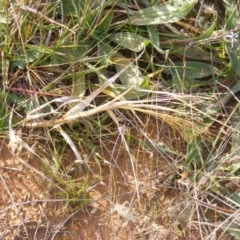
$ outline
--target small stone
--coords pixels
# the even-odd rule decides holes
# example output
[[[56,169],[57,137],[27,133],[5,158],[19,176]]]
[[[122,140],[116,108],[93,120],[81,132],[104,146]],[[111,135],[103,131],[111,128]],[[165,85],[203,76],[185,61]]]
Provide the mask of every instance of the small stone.
[[[7,159],[6,162],[7,165],[12,165],[13,163],[12,159]]]
[[[4,167],[5,165],[4,161],[0,161],[0,167]]]

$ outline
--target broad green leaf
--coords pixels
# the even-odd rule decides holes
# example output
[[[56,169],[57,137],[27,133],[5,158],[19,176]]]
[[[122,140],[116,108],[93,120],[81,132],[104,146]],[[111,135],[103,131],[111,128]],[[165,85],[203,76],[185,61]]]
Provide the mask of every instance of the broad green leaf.
[[[87,52],[89,45],[82,44],[80,45],[74,45],[76,46],[69,44],[70,45],[66,44],[67,45],[60,46],[62,47],[56,50],[61,54],[58,55],[65,56],[66,60],[71,61],[73,61],[77,59],[82,58],[84,57],[86,52]],[[54,53],[53,54],[54,56]]]
[[[186,65],[185,67],[183,62],[178,62],[174,63],[174,67],[167,71],[170,72],[171,72],[172,75],[176,75],[176,71],[178,72],[179,76],[183,77],[184,74],[187,79],[200,79],[209,76],[213,74],[213,70],[216,74],[217,73],[217,69],[209,64],[203,62],[191,61],[186,61]]]
[[[217,20],[217,16],[218,15],[214,14],[214,20],[210,27],[203,33],[198,37],[190,38],[185,36],[179,35],[180,36],[175,36],[175,38],[181,39],[187,43],[189,43],[189,46],[193,45],[192,46],[194,47],[195,45],[208,43],[211,42],[211,36],[216,27]],[[181,51],[182,47],[183,46],[179,47],[179,44],[173,44],[177,46],[170,47],[173,49],[177,49],[177,51]],[[171,37],[172,36],[165,34],[161,34],[164,35]],[[195,49],[194,48],[190,48],[190,53],[191,49]],[[209,54],[210,53],[206,54],[209,55]],[[174,37],[173,35],[172,37]],[[213,39],[214,41],[214,38]]]
[[[217,74],[217,69],[210,65],[206,63],[200,62],[190,61],[186,61],[186,66],[181,62],[174,63],[174,66],[167,70],[166,72],[172,75],[172,84],[176,89],[181,90],[182,90],[194,87],[203,86],[209,85],[212,81],[213,80],[207,81],[195,80],[199,79],[212,75],[213,71]]]
[[[117,96],[124,92],[135,84],[136,88],[134,88],[123,97],[126,99],[137,99],[148,94],[145,92],[141,92],[140,89],[138,91],[137,87],[148,88],[149,84],[148,80],[144,77],[139,69],[139,67],[133,64],[127,68],[119,77],[120,81],[121,81],[122,85],[112,84],[109,86],[105,93],[109,95],[111,91]],[[103,57],[101,63],[102,68],[95,71],[99,78],[99,82],[102,83],[107,80],[107,73],[106,68],[110,62],[113,64],[115,63],[110,60],[116,59],[120,60],[116,60],[115,67],[118,72],[122,70],[126,64],[130,64],[129,60],[119,53],[108,44],[101,42],[98,45],[98,56],[106,56],[106,58]]]
[[[109,38],[113,41],[121,46],[130,50],[136,52],[142,51],[145,47],[148,41],[145,38],[138,34],[129,32],[119,32],[121,33],[112,34]]]
[[[107,43],[103,42],[99,42],[98,45],[98,57],[102,58],[101,59],[101,65],[103,66],[107,66],[110,62],[111,60],[114,56],[118,49],[117,48],[113,48]]]
[[[86,1],[78,0],[61,0],[61,10],[64,15],[68,15],[73,14],[77,15],[78,17],[82,17],[83,7],[84,9],[84,2]]]
[[[8,1],[2,1],[4,0],[0,1],[0,30],[4,25],[4,27],[11,23],[12,19],[12,16],[9,15],[11,15],[9,10],[7,9],[10,9],[8,3],[9,5]]]
[[[227,233],[228,231],[230,235],[233,236],[234,239],[236,240],[240,240],[240,234],[239,225],[235,224],[231,224],[230,228],[231,229],[227,229]],[[229,226],[227,227],[229,228]]]
[[[238,193],[238,190],[237,192],[229,193],[229,198],[230,198],[235,202],[238,204],[240,204],[240,197]]]
[[[148,34],[150,41],[153,46],[159,53],[163,54],[167,53],[164,50],[160,49],[160,44],[159,37],[160,39],[159,32],[156,26],[150,25],[147,26]]]
[[[239,144],[240,140],[240,124],[239,119],[240,115],[239,111],[236,111],[235,115],[233,116],[231,121],[232,125],[233,126],[231,126],[233,130],[232,129],[231,144],[231,150],[229,155],[229,159],[233,159],[239,156],[240,154],[240,148]],[[240,162],[238,161],[233,161],[233,164],[232,162],[231,167],[236,169],[237,170],[238,170],[240,166]]]
[[[225,36],[224,40],[226,44],[226,48],[230,61],[233,72],[238,76],[240,76],[240,34],[229,34],[229,36]],[[240,16],[235,4],[236,4],[234,0],[229,0],[225,2],[226,12],[227,16],[229,17],[226,22],[225,29],[225,30],[230,32],[232,30],[240,23]]]
[[[12,72],[17,68],[21,69],[22,70],[24,69],[27,63],[27,61],[25,57],[22,57],[22,58],[11,60],[13,61],[10,61],[9,67],[9,71]]]
[[[221,64],[225,63],[225,60],[217,57],[214,55],[210,56],[212,55],[207,51],[201,48],[202,47],[195,46],[191,48],[185,49],[177,45],[173,47],[177,50],[174,50],[174,53],[177,53],[181,55],[182,56],[186,56],[184,57],[188,58],[200,61],[200,60],[204,61],[208,61],[210,62],[212,61],[216,63],[221,63]]]
[[[214,14],[214,20],[208,29],[202,34],[198,37],[193,39],[195,40],[193,41],[204,40],[206,39],[207,41],[207,38],[211,37],[212,34],[216,27],[217,21],[217,14],[218,13]]]
[[[99,82],[103,84],[107,79],[108,73],[107,75],[107,70],[105,67],[100,69],[97,71],[98,78],[99,80]]]
[[[231,67],[234,73],[238,76],[240,76],[240,44],[237,48],[233,49],[231,43],[226,43],[226,49],[230,60],[231,66]],[[240,38],[239,41],[240,43]]]
[[[174,1],[169,1],[164,3],[160,5],[155,5],[139,11],[135,13],[130,17],[130,21],[132,25],[145,25],[143,26],[150,25],[172,23],[180,20],[186,16],[193,8],[194,6],[197,2],[197,0],[185,0],[187,1],[179,0],[172,0]]]
[[[137,86],[141,85],[144,80],[144,78],[138,66],[134,64],[131,64],[121,76],[119,76],[120,80],[123,85],[128,85],[132,86],[133,85]],[[121,54],[120,53],[116,53],[115,56],[120,59],[123,59],[119,61],[118,61],[116,65],[116,68],[118,72],[120,71],[126,66],[130,64],[130,61]]]
[[[116,49],[114,49],[108,44],[100,43],[98,44],[100,53],[107,56],[107,58],[102,60],[101,62],[102,66],[108,66],[108,65],[110,61],[109,57],[116,59],[120,60],[116,60],[116,64],[115,65],[116,69],[118,72],[122,70],[125,66],[130,64],[130,61],[121,54],[117,52],[116,53]],[[138,66],[131,64],[119,77],[120,80],[123,85],[134,85],[139,86],[144,80],[144,78]]]
[[[45,51],[46,53],[48,52],[39,47],[31,47],[25,51],[26,55],[23,55],[25,54],[15,56],[14,59],[10,60],[9,67],[9,71],[12,72],[13,72],[15,68],[24,69],[27,63],[32,63],[39,59],[43,56],[44,56]],[[30,44],[29,46],[31,46]]]
[[[94,37],[95,35],[98,40],[100,36],[102,36],[108,32],[109,28],[111,25],[112,20],[113,16],[113,11],[108,11],[106,16],[104,16],[104,17],[100,24],[98,25],[93,34]]]
[[[228,17],[230,17],[226,22],[228,23],[226,24],[235,24],[235,26],[238,26],[240,23],[240,16],[238,10],[236,6],[236,1],[234,0],[227,0],[223,1],[223,2],[226,9],[227,18]],[[230,18],[232,17],[233,17],[232,19]]]
[[[75,97],[83,97],[86,89],[85,79],[85,75],[84,73],[81,77],[73,75],[73,80],[72,78],[73,83],[72,90],[72,96]],[[79,72],[84,72],[84,65],[81,65],[78,70],[78,72],[81,71]]]
[[[147,25],[148,34],[151,44],[155,47],[159,48],[160,44],[159,37],[160,39],[159,32],[156,26],[151,26],[150,24],[148,27]]]
[[[103,84],[107,79],[108,77],[107,70],[107,66],[110,64],[111,60],[110,60],[114,55],[116,51],[116,49],[112,49],[109,45],[103,42],[99,42],[98,45],[98,57],[101,58],[100,62],[101,64],[101,68],[96,71],[94,72],[96,72],[98,76],[99,82]],[[87,66],[92,69],[94,67],[91,67]],[[111,87],[113,87],[113,84],[111,84]]]
[[[27,59],[30,64],[32,62],[39,58],[42,54],[42,53],[37,51],[33,49],[30,49],[26,51],[27,55]]]
[[[9,79],[8,78],[9,67],[9,63],[10,63],[8,59],[7,60],[4,53],[2,53],[2,63],[0,64],[1,66],[2,73],[2,77],[3,83],[8,84]]]
[[[9,17],[7,17],[5,12],[0,12],[0,23],[1,25],[5,25],[10,24],[12,19]]]
[[[202,150],[203,152],[202,145],[202,139],[199,137],[196,138],[191,141],[188,141],[187,144],[187,151],[185,161],[185,163],[188,167],[191,164],[195,164],[199,167],[202,162]],[[184,132],[184,134],[188,135],[191,131],[191,134],[193,134],[194,129],[192,129],[189,131]]]
[[[49,56],[51,57],[51,63],[55,64],[64,63],[68,63],[79,59],[83,59],[87,53],[89,49],[91,42],[87,43],[82,43],[78,45],[73,45],[70,43],[66,43],[61,46],[54,51],[50,53],[49,52]]]
[[[177,72],[172,72],[172,80],[166,83],[168,83],[170,82],[170,85],[170,86],[175,88],[176,89],[181,91],[187,88],[186,85],[186,84],[178,74]]]
[[[0,102],[1,100],[0,109],[0,129],[8,129],[9,125],[9,116],[8,105],[12,104],[13,103],[17,105],[22,103],[24,99],[19,97],[14,93],[9,93],[3,90],[1,91],[0,92]],[[12,120],[12,124],[13,126],[18,124],[22,119],[19,116],[14,113],[13,112]]]
[[[85,63],[85,64],[90,70],[92,74],[93,72],[97,74],[98,76],[99,82],[101,85],[104,84],[105,80],[106,82],[108,78],[106,77],[108,76],[106,67],[96,67],[93,65],[89,63]],[[110,84],[110,86],[113,86],[113,84]]]

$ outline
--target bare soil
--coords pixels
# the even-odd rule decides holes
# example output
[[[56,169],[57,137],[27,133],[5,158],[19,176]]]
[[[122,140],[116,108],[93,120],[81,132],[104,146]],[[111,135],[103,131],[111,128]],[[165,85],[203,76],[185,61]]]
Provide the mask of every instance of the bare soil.
[[[20,163],[9,151],[6,140],[0,143],[1,150],[0,157],[0,182],[1,186],[0,203],[0,239],[13,239],[17,240],[26,239],[46,240],[53,239],[70,240],[85,239],[111,239],[115,240],[130,239],[151,239],[167,240],[200,239],[198,225],[191,223],[191,214],[186,206],[190,204],[186,198],[184,189],[187,185],[188,178],[186,173],[180,171],[176,176],[175,164],[182,161],[181,157],[170,158],[167,154],[161,154],[138,145],[136,141],[132,141],[129,155],[120,138],[115,138],[111,143],[99,145],[96,150],[105,158],[98,162],[91,155],[88,160],[88,169],[87,173],[79,167],[69,174],[70,179],[76,180],[76,191],[80,189],[86,178],[90,184],[86,195],[78,197],[89,199],[88,204],[83,204],[79,201],[71,202],[62,200],[57,194],[58,190],[48,181]],[[168,126],[159,122],[149,121],[144,130],[150,138],[162,143],[177,151],[183,151],[182,141]],[[23,151],[20,155],[22,159],[39,171],[44,173],[44,167],[40,160]],[[74,162],[74,156],[69,149],[61,160],[65,169]],[[136,131],[132,133],[137,139],[141,140]],[[158,130],[156,132],[156,124],[158,124]],[[173,165],[173,170],[168,166]]]

